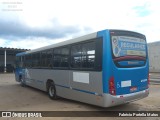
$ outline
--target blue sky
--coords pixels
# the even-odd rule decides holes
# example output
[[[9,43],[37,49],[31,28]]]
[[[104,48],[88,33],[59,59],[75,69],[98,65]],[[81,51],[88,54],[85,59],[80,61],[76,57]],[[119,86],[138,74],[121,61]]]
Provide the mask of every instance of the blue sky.
[[[160,1],[158,0],[98,0],[0,0],[0,47],[5,47],[22,48],[33,49],[62,41],[80,36],[97,31],[105,29],[120,29],[136,31],[146,35],[148,43],[160,40],[160,17],[159,19],[160,11],[159,7]]]

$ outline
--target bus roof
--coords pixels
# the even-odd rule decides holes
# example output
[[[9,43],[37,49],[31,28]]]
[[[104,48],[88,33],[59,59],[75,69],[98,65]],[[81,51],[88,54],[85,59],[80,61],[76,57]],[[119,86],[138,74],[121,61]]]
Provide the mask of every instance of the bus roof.
[[[58,47],[70,44],[78,42],[84,41],[88,39],[92,39],[97,37],[97,32],[89,34],[87,34],[87,35],[72,39],[61,42],[54,44],[39,48],[24,52],[20,53],[19,53],[15,56],[19,56],[24,55],[30,53],[32,53],[45,50]]]
[[[71,44],[74,43],[84,41],[90,39],[96,38],[97,37],[97,33],[100,32],[104,32],[109,30],[112,31],[119,31],[130,32],[135,33],[141,35],[143,35],[144,37],[144,35],[137,32],[136,32],[125,30],[110,29],[106,29],[104,30],[103,30],[89,34],[76,38],[68,40],[54,44],[42,47],[28,51],[20,53],[19,53],[15,56],[19,56],[24,55],[29,53],[33,53],[49,49],[58,47]]]

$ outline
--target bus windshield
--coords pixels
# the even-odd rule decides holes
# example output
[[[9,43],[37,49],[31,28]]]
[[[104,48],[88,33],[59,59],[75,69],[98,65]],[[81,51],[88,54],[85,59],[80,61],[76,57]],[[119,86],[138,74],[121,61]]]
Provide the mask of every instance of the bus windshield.
[[[131,56],[136,56],[146,58],[146,43],[145,39],[140,38],[136,37],[128,36],[112,36],[111,38],[112,46],[113,56],[114,58],[121,57],[129,56],[133,57]]]

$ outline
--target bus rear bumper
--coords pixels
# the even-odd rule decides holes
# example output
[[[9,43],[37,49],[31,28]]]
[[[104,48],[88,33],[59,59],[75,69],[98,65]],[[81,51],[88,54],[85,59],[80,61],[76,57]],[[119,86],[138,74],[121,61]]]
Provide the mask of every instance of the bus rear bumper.
[[[134,93],[122,95],[118,95],[114,96],[109,94],[103,94],[104,98],[104,107],[109,107],[123,104],[135,101],[146,97],[149,95],[149,89],[148,89]]]

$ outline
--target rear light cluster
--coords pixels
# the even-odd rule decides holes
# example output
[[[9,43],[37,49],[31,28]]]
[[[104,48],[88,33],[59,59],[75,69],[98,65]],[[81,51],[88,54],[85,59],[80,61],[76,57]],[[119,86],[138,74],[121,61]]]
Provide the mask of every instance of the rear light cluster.
[[[111,77],[109,80],[109,93],[112,95],[116,95],[115,83],[114,82],[114,77]]]

